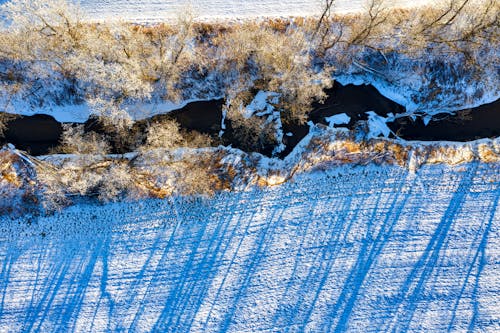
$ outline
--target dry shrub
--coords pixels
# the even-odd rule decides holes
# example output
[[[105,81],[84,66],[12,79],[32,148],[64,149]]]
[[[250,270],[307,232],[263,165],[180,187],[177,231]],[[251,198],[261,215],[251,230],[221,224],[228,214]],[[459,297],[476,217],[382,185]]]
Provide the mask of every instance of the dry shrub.
[[[433,164],[446,163],[451,165],[455,165],[463,163],[472,161],[475,159],[475,155],[471,147],[465,145],[460,147],[450,146],[445,145],[445,146],[433,147],[432,146],[425,163]]]
[[[99,200],[106,202],[119,200],[124,197],[131,198],[137,198],[141,196],[141,192],[136,187],[134,183],[134,173],[127,161],[120,161],[117,163],[113,163],[107,168],[105,170],[102,175],[102,180],[99,185],[99,194],[98,196]]]
[[[210,168],[202,162],[203,158],[190,160],[181,162],[175,167],[179,168],[179,177],[177,181],[178,186],[176,190],[178,194],[187,195],[213,195],[215,186],[215,180],[216,180],[210,172]]]
[[[243,117],[240,113],[233,112],[227,117],[231,120],[231,124],[233,131],[234,144],[238,146],[241,149],[248,152],[254,151],[255,152],[260,152],[273,147],[278,144],[276,136],[275,123],[269,121],[265,118],[255,116],[248,118]]]
[[[345,142],[343,142],[343,145],[348,153],[352,154],[356,154],[361,153],[361,143],[349,140]]]
[[[181,147],[196,148],[207,147],[211,145],[212,141],[210,137],[195,131],[181,131],[180,126],[175,120],[168,120],[167,121],[157,122],[149,125],[147,131],[145,143],[141,146],[141,150],[164,149],[170,150]]]
[[[281,94],[279,109],[282,110],[284,120],[291,119],[305,122],[313,100],[320,100],[325,97],[323,89],[331,85],[330,72],[326,67],[321,70],[314,68],[311,44],[307,32],[299,29],[287,29],[283,32],[251,23],[247,23],[234,28],[226,34],[214,39],[214,43],[217,49],[216,54],[218,61],[217,70],[222,72],[227,81],[225,84],[228,89],[226,94],[230,104],[234,107],[238,108],[241,101],[246,99],[239,94],[247,94],[251,90],[260,90],[277,92]]]
[[[147,189],[148,195],[163,197],[171,195],[211,195],[216,187],[216,176],[214,179],[214,167],[212,154],[207,153],[184,151],[173,154],[171,150],[158,148],[158,149],[144,151],[140,156],[137,163],[131,171],[135,178],[139,180],[137,186]],[[134,176],[139,174],[139,178]]]
[[[82,154],[105,155],[109,153],[110,147],[103,137],[94,132],[84,133],[84,125],[77,125],[63,124],[63,133],[60,146],[55,149],[55,151],[67,154]]]
[[[37,199],[34,178],[35,173],[33,167],[18,155],[14,153],[8,148],[4,148],[0,150],[0,215],[10,213],[25,213],[32,210],[36,210]]]
[[[395,52],[402,60],[406,57],[410,59],[429,60],[429,54],[434,59],[441,59],[446,62],[450,62],[450,56],[454,56],[457,61],[464,62],[461,66],[470,69],[479,70],[484,66],[484,62],[479,62],[479,57],[489,53],[498,46],[500,2],[493,0],[451,0],[416,8],[399,8],[387,6],[382,0],[369,0],[365,10],[358,13],[328,15],[317,25],[315,34],[318,54],[335,58],[337,66],[344,68],[354,65],[368,72],[379,74],[376,69],[367,64],[370,60],[364,58],[368,57],[381,59],[380,66],[390,65]]]
[[[494,148],[489,146],[485,144],[480,144],[478,147],[478,154],[481,161],[488,163],[495,163],[500,162],[500,151],[495,151]]]
[[[37,177],[41,190],[43,207],[48,211],[57,210],[71,203],[73,197],[80,197],[89,196],[105,202],[129,198],[133,199],[150,196],[163,197],[174,194],[191,195],[210,195],[216,187],[211,168],[211,160],[208,155],[198,154],[176,157],[173,149],[193,145],[204,145],[209,143],[209,138],[200,134],[193,133],[185,138],[180,131],[177,123],[173,121],[153,124],[149,127],[146,143],[141,150],[144,154],[148,154],[147,161],[152,164],[142,168],[142,164],[134,165],[133,160],[122,159],[111,156],[104,156],[104,152],[110,147],[95,133],[83,133],[83,125],[75,126],[67,126],[64,133],[63,142],[60,149],[66,153],[71,152],[79,155],[63,159],[56,159],[57,163],[38,163]]]
[[[4,135],[5,130],[7,129],[6,126],[9,121],[15,118],[15,116],[7,113],[3,112],[0,111],[0,137],[1,139]]]
[[[180,128],[178,123],[174,121],[167,121],[160,123],[154,123],[149,126],[147,131],[146,142],[141,148],[146,150],[153,149],[163,148],[167,149],[171,149],[179,147],[183,145],[184,139],[180,132]]]
[[[292,23],[291,21],[287,19],[276,18],[274,19],[269,19],[269,20],[265,22],[265,25],[269,27],[273,31],[281,33],[285,33]]]
[[[51,168],[40,168],[37,171],[37,180],[39,184],[41,193],[41,204],[44,209],[49,212],[54,211],[60,210],[71,203],[66,190],[67,184],[61,179],[61,175],[55,170]]]
[[[15,164],[19,162],[19,157],[15,155],[10,153],[6,150],[1,149],[0,152],[0,184],[6,183],[11,185],[8,186],[13,186],[17,188],[21,186],[22,182],[17,173],[15,166]],[[3,188],[3,186],[0,187]]]
[[[397,163],[401,166],[405,165],[407,162],[409,157],[409,153],[408,148],[398,144],[389,144],[388,149],[391,154]]]
[[[83,157],[78,160],[77,166],[71,163],[62,165],[58,167],[45,163],[38,166],[37,173],[37,177],[42,195],[42,205],[48,211],[58,210],[65,206],[69,205],[74,197],[96,197],[101,201],[106,202],[119,200],[125,198],[137,198],[144,196],[144,192],[134,184],[134,172],[127,160],[101,160]]]
[[[181,132],[185,142],[185,146],[191,148],[198,148],[209,147],[214,145],[214,141],[209,135],[203,134],[193,130],[189,131],[185,130]]]
[[[182,75],[196,65],[200,58],[190,46],[194,37],[191,18],[187,16],[179,18],[178,22],[170,26],[164,25],[149,28],[121,22],[103,23],[96,24],[84,22],[80,16],[81,10],[68,1],[63,0],[49,1],[14,0],[3,7],[6,20],[13,24],[0,35],[0,56],[19,64],[27,71],[21,80],[34,104],[45,103],[44,94],[33,94],[45,80],[51,82],[49,89],[54,89],[52,98],[58,103],[71,103],[69,96],[74,93],[78,101],[98,99],[119,105],[126,101],[155,99],[162,98],[173,100],[181,98],[181,92],[178,88]],[[52,85],[53,81],[60,81],[59,85]],[[97,114],[103,110],[96,108]],[[67,90],[61,89],[67,85]]]
[[[379,141],[381,142],[375,142],[373,145],[373,150],[378,153],[385,152],[387,148],[387,143],[383,141]]]

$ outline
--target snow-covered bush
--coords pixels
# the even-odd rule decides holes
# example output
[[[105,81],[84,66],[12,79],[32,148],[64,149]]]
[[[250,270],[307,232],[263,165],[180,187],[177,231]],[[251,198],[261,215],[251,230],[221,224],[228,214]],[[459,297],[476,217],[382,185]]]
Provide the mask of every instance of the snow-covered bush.
[[[155,149],[160,148],[171,149],[179,147],[183,145],[184,139],[180,132],[179,124],[174,121],[168,121],[164,122],[151,124],[148,128],[148,131],[145,144],[141,148],[146,150],[150,149]]]
[[[234,113],[229,117],[231,121],[231,126],[233,130],[233,135],[237,147],[245,151],[257,151],[262,152],[266,150],[273,150],[268,148],[274,148],[278,143],[277,141],[275,124],[269,121],[265,118],[254,116],[247,118],[238,113]]]
[[[212,142],[211,138],[207,135],[204,135],[195,131],[185,132],[181,130],[179,124],[173,120],[166,120],[159,122],[153,123],[148,126],[145,143],[140,148],[141,151],[145,151],[155,149],[162,149],[171,150],[176,148],[185,147],[197,148],[210,146]]]
[[[94,132],[84,133],[84,125],[77,125],[63,124],[63,133],[60,146],[55,149],[58,152],[69,154],[82,154],[105,155],[110,152],[110,146],[103,137]]]
[[[32,180],[33,172],[32,166],[25,163],[20,156],[15,154],[7,147],[0,148],[0,215],[8,213],[20,213],[24,210],[28,210],[36,202],[34,194],[34,189]]]
[[[497,51],[500,46],[498,36],[500,32],[498,17],[500,10],[500,2],[493,0],[475,0],[441,1],[427,7],[423,6],[416,8],[388,8],[379,0],[370,0],[367,10],[358,13],[330,15],[323,19],[315,40],[318,45],[318,53],[321,58],[335,68],[334,75],[345,83],[361,82],[374,85],[391,95],[407,107],[408,111],[425,114],[439,111],[454,110],[493,101],[498,94],[496,90],[497,83],[500,78],[498,70],[499,55]]]
[[[136,198],[140,196],[140,191],[138,191],[134,183],[134,175],[128,163],[115,163],[109,166],[102,175],[102,181],[99,185],[99,193],[98,198],[103,202],[115,201],[123,197]]]
[[[96,197],[102,201],[114,201],[126,198],[137,198],[145,195],[135,184],[133,171],[126,160],[109,160],[92,158],[90,154],[89,156],[80,156],[73,160],[63,162],[62,166],[54,166],[48,163],[40,164],[37,170],[37,180],[39,183],[41,195],[41,204],[46,211],[51,211],[58,210],[70,204],[75,198],[87,196]],[[77,164],[73,163],[77,160]]]
[[[217,70],[223,73],[227,90],[226,94],[230,107],[239,108],[241,104],[248,104],[253,96],[249,92],[253,90],[273,91],[280,94],[279,107],[282,111],[284,121],[297,120],[305,122],[313,100],[320,100],[325,97],[324,89],[330,86],[332,82],[329,68],[315,68],[313,61],[313,45],[310,34],[306,29],[296,26],[290,26],[283,31],[274,29],[270,26],[262,26],[255,24],[249,23],[234,27],[229,32],[214,39],[214,43],[216,48]]]
[[[103,202],[150,197],[158,197],[162,198],[172,195],[211,195],[217,187],[216,183],[220,182],[219,177],[215,171],[211,154],[194,154],[176,157],[169,149],[157,149],[143,152],[134,159],[89,155],[79,155],[55,157],[46,161],[37,163],[37,173],[36,180],[38,191],[39,202],[46,211],[58,210],[82,197],[93,197]],[[0,193],[12,191],[12,186],[4,186],[0,178]]]
[[[6,126],[9,120],[15,119],[13,118],[16,117],[12,115],[7,113],[3,112],[0,111],[0,137],[1,139],[4,135],[4,131],[6,130]]]

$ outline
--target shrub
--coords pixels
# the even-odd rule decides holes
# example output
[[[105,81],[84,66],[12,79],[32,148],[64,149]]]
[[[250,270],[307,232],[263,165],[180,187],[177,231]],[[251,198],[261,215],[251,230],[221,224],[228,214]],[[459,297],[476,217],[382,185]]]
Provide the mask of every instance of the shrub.
[[[181,95],[177,87],[183,72],[188,70],[195,63],[193,49],[188,47],[192,39],[192,18],[184,17],[169,28],[149,29],[126,23],[85,23],[80,15],[81,11],[78,7],[64,0],[44,1],[13,0],[2,7],[6,21],[3,32],[0,36],[0,61],[4,58],[17,63],[23,63],[28,73],[23,79],[24,86],[35,104],[47,102],[38,94],[32,94],[42,88],[43,92],[53,89],[52,100],[63,104],[68,102],[69,89],[77,96],[76,101],[88,101],[96,113],[106,111],[110,105],[120,110],[122,104],[136,100],[146,100],[153,98],[179,99]],[[50,84],[38,84],[47,80]]]
[[[232,132],[231,133],[233,137],[231,142],[237,147],[245,151],[264,152],[273,150],[271,149],[280,143],[277,142],[275,124],[273,122],[269,122],[266,118],[256,117],[255,116],[248,118],[243,117],[240,113],[234,113],[228,117],[231,121]]]
[[[67,154],[83,154],[104,155],[109,153],[110,147],[108,143],[100,136],[94,132],[84,133],[84,125],[77,125],[63,124],[63,133],[60,146],[56,148],[56,151]]]
[[[171,149],[179,147],[184,144],[184,139],[181,135],[179,125],[174,121],[165,121],[167,122],[157,123],[151,124],[148,129],[145,145],[144,144],[142,148],[147,150],[160,148]]]
[[[141,150],[164,149],[170,150],[182,147],[197,148],[210,146],[212,142],[211,138],[207,135],[202,134],[195,131],[181,131],[179,124],[173,120],[165,120],[167,121],[157,122],[149,125],[144,145],[142,145]]]
[[[259,90],[279,92],[281,96],[279,107],[282,111],[284,120],[297,120],[305,122],[313,100],[320,100],[325,97],[324,89],[332,84],[330,77],[331,71],[327,68],[315,68],[313,61],[312,45],[308,31],[290,26],[284,31],[277,30],[266,26],[262,27],[255,24],[243,24],[220,36],[213,41],[217,48],[216,55],[218,62],[217,67],[226,79],[226,95],[231,106],[238,108],[241,101],[246,99],[249,91]]]

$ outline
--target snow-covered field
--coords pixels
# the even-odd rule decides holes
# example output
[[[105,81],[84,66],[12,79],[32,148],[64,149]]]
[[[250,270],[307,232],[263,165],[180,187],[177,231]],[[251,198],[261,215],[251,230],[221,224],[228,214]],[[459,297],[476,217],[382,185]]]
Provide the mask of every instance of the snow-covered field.
[[[400,332],[404,331],[493,332],[500,330],[500,207],[500,164],[471,163],[459,166],[425,166],[415,174],[398,167],[345,167],[305,174],[281,186],[224,194],[199,202],[169,201],[73,206],[54,216],[17,218],[0,217],[0,332],[102,332],[107,331],[156,332],[328,332]]]
[[[324,0],[290,0],[286,1],[278,0],[200,0],[194,1],[184,0],[80,0],[74,0],[79,3],[91,19],[122,19],[143,22],[156,22],[174,19],[188,12],[194,15],[197,19],[204,20],[268,17],[305,16],[317,15],[324,4]],[[367,0],[337,0],[334,10],[338,12],[355,11],[365,8]],[[391,6],[412,6],[435,2],[428,0],[392,0],[385,2]]]

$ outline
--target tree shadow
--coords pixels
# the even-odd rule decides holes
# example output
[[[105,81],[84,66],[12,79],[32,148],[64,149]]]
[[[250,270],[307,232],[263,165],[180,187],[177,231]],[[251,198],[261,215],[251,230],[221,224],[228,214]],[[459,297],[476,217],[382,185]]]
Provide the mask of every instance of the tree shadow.
[[[493,240],[490,236],[497,223],[500,188],[496,183],[486,185],[481,191],[474,187],[484,174],[477,164],[468,164],[462,172],[451,171],[453,176],[422,170],[423,176],[399,171],[383,175],[367,174],[333,180],[323,175],[320,182],[291,183],[275,188],[219,195],[205,203],[173,202],[150,202],[147,214],[135,204],[82,207],[83,211],[65,215],[65,223],[99,212],[103,217],[98,223],[118,214],[119,218],[95,234],[89,231],[82,236],[79,229],[63,237],[54,237],[20,246],[15,241],[1,245],[0,282],[0,326],[17,327],[22,331],[136,331],[175,332],[202,331],[232,332],[245,330],[290,332],[303,331],[341,332],[369,327],[368,331],[409,331],[416,327],[426,328],[420,324],[440,301],[449,305],[439,313],[439,328],[444,331],[468,330],[477,331],[487,326],[482,308],[483,288],[480,281],[483,272],[489,268],[486,253]],[[474,198],[484,200],[476,209],[477,224],[466,224],[464,207],[472,207]],[[465,255],[448,265],[456,238],[462,241],[460,249]],[[357,186],[357,177],[373,178],[371,185],[362,189]],[[432,212],[436,220],[419,221],[428,211]],[[422,199],[437,194],[442,195],[423,204]],[[407,257],[402,264],[398,262],[398,251]],[[446,294],[441,289],[442,279],[447,279]],[[420,177],[429,178],[432,183],[422,184]],[[439,183],[449,178],[448,188]],[[457,235],[465,224],[464,236]]]

